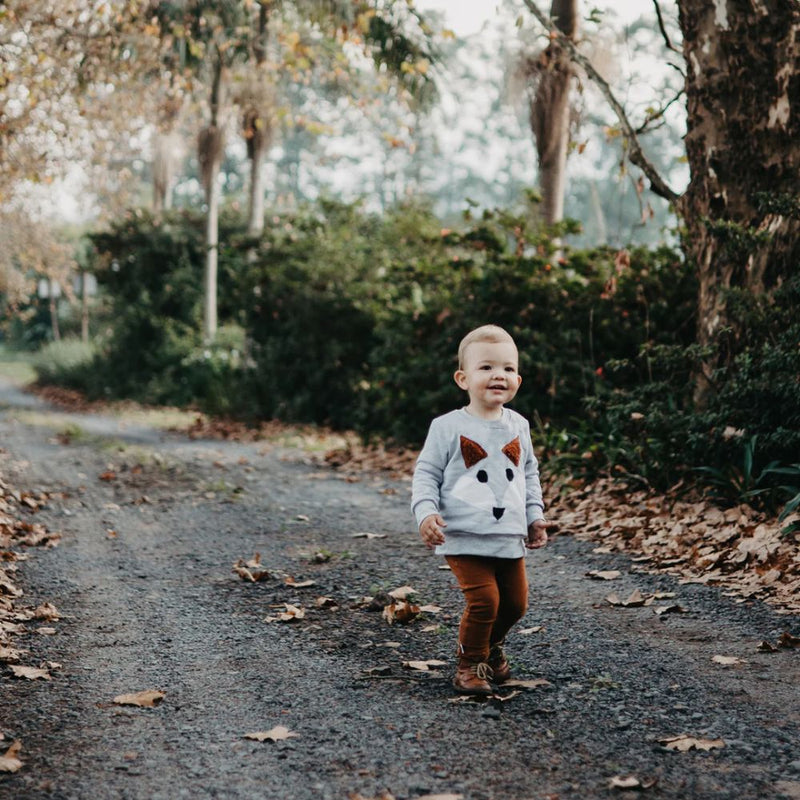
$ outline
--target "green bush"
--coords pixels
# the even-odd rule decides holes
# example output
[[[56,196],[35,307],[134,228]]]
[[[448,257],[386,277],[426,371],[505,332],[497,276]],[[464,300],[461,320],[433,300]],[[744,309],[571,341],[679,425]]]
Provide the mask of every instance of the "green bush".
[[[81,385],[80,377],[87,366],[92,363],[95,354],[93,346],[78,339],[64,339],[59,341],[47,343],[35,355],[32,363],[39,382],[46,384],[57,384],[65,386]]]

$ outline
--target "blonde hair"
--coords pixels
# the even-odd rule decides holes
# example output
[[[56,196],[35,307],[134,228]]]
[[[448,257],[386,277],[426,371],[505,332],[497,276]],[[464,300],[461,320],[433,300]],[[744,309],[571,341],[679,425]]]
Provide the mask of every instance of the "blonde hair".
[[[469,345],[479,342],[499,343],[504,342],[509,342],[515,345],[514,339],[509,333],[499,326],[491,324],[487,324],[474,329],[465,335],[459,344],[458,353],[458,368],[462,371],[464,363],[464,355]]]

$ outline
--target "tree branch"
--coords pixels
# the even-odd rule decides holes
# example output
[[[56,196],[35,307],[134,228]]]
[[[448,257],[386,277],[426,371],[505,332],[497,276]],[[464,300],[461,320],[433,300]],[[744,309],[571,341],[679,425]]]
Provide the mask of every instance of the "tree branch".
[[[629,160],[641,169],[650,181],[652,190],[658,195],[674,203],[678,201],[680,197],[665,181],[643,152],[635,131],[624,109],[614,95],[609,84],[597,71],[589,60],[579,52],[574,43],[560,32],[554,22],[545,16],[532,0],[524,0],[525,4],[538,21],[549,31],[550,38],[558,41],[560,45],[566,49],[572,60],[583,68],[592,81],[596,84],[616,115],[629,148]]]
[[[680,50],[673,45],[669,36],[666,30],[660,6],[658,0],[653,0],[657,17],[659,28],[666,45],[668,49],[674,52],[682,54]]]
[[[659,119],[663,118],[668,108],[683,96],[685,90],[681,89],[673,98],[659,109],[647,115],[643,123],[635,131],[637,135],[641,134],[650,130],[650,124]]]

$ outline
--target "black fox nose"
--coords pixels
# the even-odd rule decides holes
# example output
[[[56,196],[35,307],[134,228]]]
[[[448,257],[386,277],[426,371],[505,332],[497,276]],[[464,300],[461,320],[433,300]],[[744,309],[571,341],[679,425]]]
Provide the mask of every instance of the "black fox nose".
[[[495,507],[493,509],[493,514],[495,519],[498,520],[503,516],[505,508],[501,508]]]

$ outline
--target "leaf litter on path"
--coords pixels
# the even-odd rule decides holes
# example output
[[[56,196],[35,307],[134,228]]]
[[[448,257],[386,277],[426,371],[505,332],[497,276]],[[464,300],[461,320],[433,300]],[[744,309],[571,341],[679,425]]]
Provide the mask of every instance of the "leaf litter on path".
[[[292,731],[288,728],[284,726],[278,725],[265,732],[255,732],[244,734],[243,738],[254,740],[260,742],[268,741],[275,742],[299,737],[300,735]]]
[[[682,752],[686,752],[693,749],[708,751],[714,749],[720,749],[725,747],[725,743],[723,739],[714,739],[700,738],[684,734],[681,735],[659,739],[659,743],[667,749]]]
[[[146,708],[152,708],[157,706],[166,697],[166,692],[159,690],[146,690],[137,693],[133,693],[118,695],[113,699],[113,703],[120,705],[128,705]]]
[[[15,740],[0,758],[0,772],[14,773],[23,767],[23,763],[18,757],[22,746],[20,740]]]

